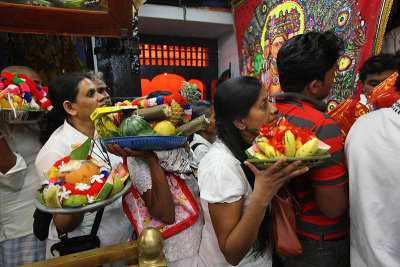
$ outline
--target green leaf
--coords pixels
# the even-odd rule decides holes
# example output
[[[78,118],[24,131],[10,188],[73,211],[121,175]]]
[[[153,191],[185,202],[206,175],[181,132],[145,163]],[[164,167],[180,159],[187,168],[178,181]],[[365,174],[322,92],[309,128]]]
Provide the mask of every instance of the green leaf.
[[[92,139],[90,136],[84,143],[77,148],[73,150],[70,154],[70,160],[86,160],[88,156],[91,144]]]
[[[250,130],[254,132],[258,132],[258,129],[256,128],[247,128]]]

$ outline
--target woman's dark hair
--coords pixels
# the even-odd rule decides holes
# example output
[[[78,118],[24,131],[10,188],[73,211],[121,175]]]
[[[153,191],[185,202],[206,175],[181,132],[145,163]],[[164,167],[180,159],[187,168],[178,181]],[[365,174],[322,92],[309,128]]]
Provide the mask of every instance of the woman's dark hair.
[[[337,61],[343,48],[343,40],[337,37],[335,33],[330,31],[322,33],[316,32],[310,32],[292,37],[283,44],[278,53],[277,58],[277,64],[279,76],[279,80],[282,90],[286,92],[301,92],[306,86],[306,85],[314,80],[325,81],[325,75],[334,65]]]
[[[395,54],[396,69],[399,74],[400,74],[400,50],[398,50]],[[397,89],[398,92],[400,92],[400,77],[399,79],[398,77],[395,85]]]
[[[241,162],[241,166],[252,188],[254,188],[255,177],[253,172],[243,163],[247,158],[245,151],[249,146],[244,140],[240,130],[234,125],[234,121],[247,117],[251,108],[257,100],[263,87],[262,83],[256,78],[248,76],[240,76],[225,81],[219,85],[214,97],[214,105],[217,130],[218,136],[230,150],[236,158]],[[256,242],[253,248],[253,252],[257,256],[261,256],[268,246],[269,236],[268,228],[270,217],[266,212],[258,233]]]
[[[40,140],[42,144],[45,144],[52,134],[58,127],[62,125],[65,119],[67,119],[68,115],[63,106],[64,101],[68,101],[75,102],[79,90],[78,86],[81,81],[86,78],[90,79],[90,76],[86,73],[82,73],[70,73],[64,74],[54,79],[49,83],[48,90],[49,98],[52,104],[53,109],[44,116],[39,123],[40,128],[41,132]]]
[[[154,91],[149,94],[146,98],[148,99],[160,96],[171,96],[172,94],[172,93],[168,91],[158,90],[156,91]]]
[[[203,115],[207,116],[205,117],[208,118],[211,116],[210,106],[211,108],[212,104],[210,101],[206,100],[197,100],[192,107],[192,117],[193,119]]]

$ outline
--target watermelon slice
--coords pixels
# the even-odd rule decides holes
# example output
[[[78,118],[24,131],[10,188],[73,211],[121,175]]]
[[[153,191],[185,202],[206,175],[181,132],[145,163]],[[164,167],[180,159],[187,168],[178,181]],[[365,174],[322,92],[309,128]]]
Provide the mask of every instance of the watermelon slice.
[[[119,163],[115,169],[119,178],[120,178],[122,182],[125,182],[126,180],[129,176],[129,172],[126,166],[121,163]]]
[[[327,144],[320,140],[318,140],[318,147],[316,151],[313,155],[314,156],[319,156],[327,154],[329,150],[332,147],[328,145]]]
[[[72,208],[84,206],[88,204],[88,200],[87,196],[83,195],[70,195],[68,198],[63,200],[63,205],[62,203],[63,208]]]
[[[113,188],[110,196],[111,197],[120,192],[124,188],[124,184],[120,178],[119,179],[118,175],[115,175],[114,178],[113,182],[114,182]]]
[[[58,196],[58,192],[60,188],[60,186],[58,185],[56,185],[51,188],[52,189],[47,189],[47,188],[43,190],[43,198],[45,203],[47,207],[52,208],[61,208],[61,204]]]
[[[253,145],[245,151],[245,152],[249,159],[256,159],[257,157],[256,158],[257,153],[264,154],[258,146],[259,145],[255,144]]]
[[[104,200],[108,197],[110,193],[113,188],[114,182],[115,171],[113,170],[107,178],[103,186],[99,192],[96,196],[94,200],[94,202],[96,202]]]

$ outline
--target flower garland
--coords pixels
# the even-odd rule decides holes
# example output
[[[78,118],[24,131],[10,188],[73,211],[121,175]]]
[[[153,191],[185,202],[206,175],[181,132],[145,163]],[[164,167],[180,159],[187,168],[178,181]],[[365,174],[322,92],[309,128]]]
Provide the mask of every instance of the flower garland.
[[[184,110],[184,115],[181,121],[182,125],[190,121],[192,114],[192,109],[190,105],[186,99],[181,95],[179,93],[175,93],[170,96],[160,96],[148,99],[144,98],[140,98],[135,100],[131,103],[133,107],[134,106],[138,106],[140,108],[145,108],[165,104],[171,105],[172,101],[174,100],[178,102],[182,107]]]
[[[0,94],[0,99],[6,96],[6,95],[14,97],[15,96],[21,96],[28,104],[32,108],[36,108],[41,107],[50,111],[52,108],[50,101],[48,98],[48,94],[46,90],[38,85],[26,76],[24,74],[16,73],[13,74],[8,72],[1,73],[2,78],[0,80],[0,90],[2,90]],[[32,99],[32,95],[37,98],[38,104]],[[20,109],[22,101],[19,106]]]

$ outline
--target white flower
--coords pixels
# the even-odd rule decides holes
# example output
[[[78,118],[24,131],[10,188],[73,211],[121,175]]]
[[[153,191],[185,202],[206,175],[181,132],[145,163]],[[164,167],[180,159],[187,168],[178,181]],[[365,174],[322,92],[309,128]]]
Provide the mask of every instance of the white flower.
[[[63,186],[61,186],[62,191],[61,189],[57,194],[60,198],[60,200],[64,199],[68,199],[70,194],[71,194],[71,191],[69,190],[65,190],[67,189]]]
[[[101,178],[104,178],[104,174],[99,174],[101,175],[93,175],[91,178],[91,184],[94,184],[96,181],[100,183],[104,183],[103,182]]]
[[[88,203],[93,203],[95,198],[94,196],[91,196],[87,194]]]
[[[90,188],[90,186],[84,183],[79,183],[75,184],[75,189],[82,191],[86,190]]]
[[[100,172],[105,170],[106,171],[108,172],[108,168],[106,166],[102,166],[98,168],[100,169],[99,170]]]

